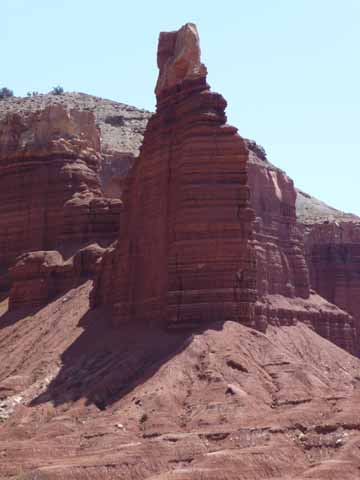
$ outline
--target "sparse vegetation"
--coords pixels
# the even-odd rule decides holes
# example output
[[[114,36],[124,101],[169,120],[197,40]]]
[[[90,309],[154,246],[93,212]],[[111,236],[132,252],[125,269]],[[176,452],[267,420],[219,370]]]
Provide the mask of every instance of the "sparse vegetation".
[[[14,95],[13,91],[6,87],[4,87],[0,89],[0,100],[7,99],[5,98],[13,97]]]
[[[64,91],[63,87],[62,87],[58,85],[59,86],[54,87],[51,91],[52,94],[57,95],[61,95],[65,92]]]
[[[110,115],[105,118],[105,123],[109,124],[115,127],[122,126],[126,125],[125,124],[124,117],[121,115]]]
[[[34,97],[39,95],[39,92],[36,91],[30,92],[31,91],[27,92],[27,96],[30,97]]]
[[[143,424],[148,420],[148,416],[145,412],[141,417],[140,419],[140,423]]]

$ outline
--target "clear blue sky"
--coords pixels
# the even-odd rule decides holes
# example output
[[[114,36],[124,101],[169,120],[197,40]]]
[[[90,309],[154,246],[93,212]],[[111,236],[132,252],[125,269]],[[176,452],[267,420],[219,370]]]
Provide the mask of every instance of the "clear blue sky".
[[[8,86],[19,96],[33,90],[46,92],[59,83],[65,90],[84,92],[154,110],[154,87],[157,75],[156,52],[158,34],[162,30],[174,30],[189,21],[197,23],[200,34],[203,57],[209,72],[208,80],[213,89],[223,94],[228,102],[228,121],[237,126],[241,135],[252,138],[265,147],[270,160],[289,174],[300,188],[343,210],[360,214],[360,65],[359,58],[360,36],[360,0],[184,0],[177,2],[166,0],[0,0],[0,39],[1,51],[0,86]]]

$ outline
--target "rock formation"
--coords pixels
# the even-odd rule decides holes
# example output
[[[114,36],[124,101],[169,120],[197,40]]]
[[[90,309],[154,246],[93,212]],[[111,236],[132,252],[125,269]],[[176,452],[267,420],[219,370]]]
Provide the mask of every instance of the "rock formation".
[[[10,267],[10,272],[11,288],[9,296],[9,311],[24,307],[42,307],[56,296],[73,288],[83,281],[96,275],[100,269],[100,264],[104,249],[96,244],[92,244],[77,251],[75,255],[66,261],[58,251],[41,251],[25,253],[19,256],[14,266]]]
[[[256,325],[263,331],[267,324],[288,325],[299,320],[311,326],[321,335],[353,353],[357,351],[357,341],[356,322],[351,316],[354,312],[346,302],[339,302],[325,292],[323,288],[318,289],[318,284],[312,282],[312,287],[317,292],[311,291],[308,265],[306,261],[303,228],[297,221],[296,212],[296,202],[297,194],[293,182],[284,172],[273,165],[267,160],[265,151],[254,142],[246,141],[250,152],[249,161],[249,180],[251,205],[256,213],[256,220],[254,226],[254,243],[256,251],[258,301],[256,305]],[[326,301],[318,295],[323,295]]]
[[[148,123],[140,155],[127,180],[123,197],[125,208],[122,218],[122,229],[117,246],[104,257],[103,270],[98,280],[94,294],[94,304],[111,304],[115,321],[120,323],[133,319],[163,320],[173,327],[198,324],[214,320],[234,319],[249,324],[254,323],[254,304],[256,297],[254,250],[250,241],[254,214],[249,205],[249,189],[247,185],[247,170],[248,150],[244,141],[237,133],[236,128],[227,125],[224,111],[226,103],[222,96],[211,92],[206,82],[206,68],[200,61],[199,39],[195,25],[187,24],[178,31],[160,34],[158,52],[159,77],[156,88],[157,110]]]
[[[67,257],[87,243],[96,241],[107,244],[114,240],[119,228],[119,216],[122,205],[119,199],[107,199],[103,197],[99,177],[101,160],[99,131],[95,124],[93,113],[67,109],[60,105],[55,105],[27,114],[9,113],[0,121],[0,179],[2,186],[0,193],[0,267],[4,273],[17,257],[25,252],[58,250]]]
[[[353,315],[356,320],[358,350],[359,348],[360,330],[360,218],[358,222],[326,222],[305,226],[305,240],[307,259],[309,267],[312,287],[321,295],[328,300]]]
[[[34,111],[0,114],[0,228],[0,289],[11,281],[10,297],[0,297],[0,477],[27,480],[111,480],[118,478],[137,480],[244,480],[357,479],[360,471],[360,360],[327,340],[354,352],[354,318],[310,289],[310,280],[327,298],[357,313],[360,221],[319,222],[322,206],[302,198],[304,226],[296,222],[294,185],[284,172],[271,165],[261,147],[240,137],[225,121],[225,100],[208,89],[196,28],[190,23],[178,31],[160,35],[158,58],[157,111],[149,122],[140,156],[124,182],[122,178],[135,158],[134,142],[146,120],[141,113],[121,107],[93,105],[106,142],[102,146],[92,113],[70,108],[66,101],[83,102],[82,96],[68,94],[60,106],[43,105]],[[108,193],[123,196],[124,202],[103,197],[104,184]],[[124,138],[111,139],[108,128],[123,132]],[[94,303],[105,308],[90,309],[90,291]],[[310,275],[305,261],[304,232]],[[105,250],[99,243],[107,246],[117,236],[118,240]],[[49,96],[28,101],[47,102]]]
[[[310,292],[308,271],[304,254],[303,235],[297,223],[295,207],[296,193],[293,182],[283,171],[270,164],[254,142],[247,141],[250,152],[249,179],[251,204],[256,214],[254,233],[257,253],[257,279],[258,291],[260,295],[275,294],[280,294],[286,297],[295,297],[308,298]]]
[[[350,352],[355,352],[356,334],[354,320],[349,314],[310,291],[309,273],[305,258],[303,231],[296,218],[296,192],[293,182],[285,173],[268,162],[264,151],[254,142],[240,138],[234,128],[225,125],[225,102],[222,97],[209,91],[206,81],[206,67],[201,64],[196,27],[190,24],[177,31],[160,34],[158,53],[159,78],[156,87],[157,111],[148,124],[140,156],[124,185],[122,228],[118,243],[105,254],[102,268],[93,296],[94,304],[111,305],[115,322],[144,318],[162,320],[174,328],[213,320],[236,319],[265,331],[268,324],[287,325],[302,321]]]
[[[359,266],[360,256],[360,218],[355,215],[340,211],[301,191],[297,191],[296,207],[298,219],[301,225],[304,235],[306,258],[310,274],[311,287],[328,300],[351,314],[355,320],[357,343],[357,353],[360,353],[360,302],[359,298],[360,286],[360,270]]]
[[[102,190],[106,196],[113,198],[121,195],[123,178],[128,172],[139,152],[147,122],[151,115],[151,112],[128,105],[82,93],[72,92],[66,92],[61,95],[47,94],[40,94],[32,97],[18,98],[14,97],[0,103],[0,121],[10,114],[16,114],[22,117],[32,115],[36,112],[54,106],[60,106],[68,111],[73,110],[94,114],[96,125],[100,129],[101,141],[100,149],[101,153],[101,163],[99,172]]]

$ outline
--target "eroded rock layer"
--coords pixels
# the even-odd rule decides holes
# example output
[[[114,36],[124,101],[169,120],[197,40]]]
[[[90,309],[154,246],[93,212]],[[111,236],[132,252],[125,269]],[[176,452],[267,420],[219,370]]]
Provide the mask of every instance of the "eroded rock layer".
[[[247,141],[250,154],[248,167],[251,205],[256,213],[256,220],[254,226],[254,240],[257,263],[257,288],[259,297],[256,307],[256,324],[260,330],[265,330],[267,324],[280,325],[295,323],[299,320],[311,326],[320,334],[353,353],[357,350],[356,321],[349,315],[355,313],[356,308],[350,309],[345,297],[351,294],[351,289],[347,289],[346,280],[343,284],[343,297],[340,301],[332,295],[317,281],[312,281],[312,287],[329,302],[323,299],[310,290],[309,268],[306,262],[303,227],[297,222],[296,211],[296,202],[297,194],[292,180],[282,171],[269,162],[263,149],[254,142]],[[336,281],[336,272],[331,270],[330,264],[325,260],[323,267],[324,275],[320,275],[324,282],[332,285]],[[310,268],[312,276],[319,275],[319,262],[313,259],[314,268]],[[328,302],[335,303],[338,308]]]
[[[14,261],[17,255],[28,251],[51,250],[55,248],[70,249],[92,239],[105,240],[113,239],[118,229],[121,200],[103,199],[99,180],[100,156],[100,136],[92,113],[66,109],[60,105],[54,105],[38,111],[25,114],[10,113],[0,122],[0,179],[2,187],[0,191],[0,266],[6,268]]]
[[[91,244],[81,249],[72,257],[65,261],[62,256],[58,251],[40,251],[24,253],[18,257],[16,262],[10,269],[11,287],[9,297],[9,311],[24,307],[40,307],[46,304],[56,296],[76,287],[80,283],[94,276],[99,272],[101,259],[104,252],[103,248],[96,244]]]
[[[305,239],[307,258],[310,271],[311,283],[314,289],[326,299],[347,311],[355,317],[358,337],[360,333],[359,325],[360,321],[360,221],[355,222],[329,222],[316,224],[306,227]]]
[[[136,156],[138,156],[147,122],[152,113],[132,106],[82,93],[74,92],[65,92],[60,95],[50,94],[38,94],[34,96],[21,98],[11,97],[5,102],[0,102],[0,122],[9,114],[17,114],[23,117],[52,106],[60,106],[68,110],[74,110],[93,114],[101,135],[101,151],[102,157],[100,173],[101,185],[105,195],[112,198],[121,195],[121,187],[119,183],[132,165]]]
[[[112,304],[114,317],[119,322],[134,319],[164,320],[174,326],[220,320],[233,319],[252,324],[256,297],[254,251],[250,242],[254,212],[249,206],[249,189],[247,185],[247,171],[248,149],[235,128],[227,125],[224,111],[226,103],[222,96],[211,92],[206,82],[206,68],[201,64],[198,34],[194,25],[187,24],[177,32],[160,34],[158,53],[159,78],[156,89],[157,111],[148,123],[140,155],[128,178],[123,197],[125,208],[122,220],[122,232],[117,246],[104,257],[103,268],[94,293],[94,304]]]
[[[296,194],[293,182],[284,172],[271,164],[266,160],[265,153],[253,142],[247,141],[250,150],[249,179],[251,204],[256,214],[256,221],[254,225],[254,233],[257,255],[257,286],[259,295],[274,294],[280,294],[286,297],[295,297],[308,298],[310,291],[308,270],[305,260],[303,238],[302,232],[297,223],[295,206]]]

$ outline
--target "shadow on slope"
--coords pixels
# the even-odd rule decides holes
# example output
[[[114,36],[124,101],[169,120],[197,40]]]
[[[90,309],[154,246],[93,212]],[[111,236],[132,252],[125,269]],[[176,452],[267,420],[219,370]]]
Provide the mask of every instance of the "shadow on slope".
[[[56,406],[68,402],[74,402],[86,397],[87,404],[94,403],[101,411],[122,397],[138,385],[145,382],[156,373],[161,366],[186,348],[192,340],[192,335],[188,332],[172,334],[166,332],[161,324],[151,325],[144,323],[132,325],[124,325],[119,328],[112,327],[107,319],[107,313],[105,309],[89,310],[77,324],[84,329],[82,333],[75,341],[61,356],[63,365],[57,376],[48,386],[47,390],[32,401],[30,406],[34,406],[50,401]]]
[[[72,289],[80,287],[85,284],[88,278],[81,278],[76,286],[70,285],[66,288],[64,288],[61,292],[40,304],[32,306],[33,305],[25,305],[15,309],[16,310],[9,310],[8,306],[9,304],[9,292],[4,292],[2,296],[0,292],[0,330],[7,328],[28,317],[32,317],[43,310],[49,305],[58,301],[65,297]]]

